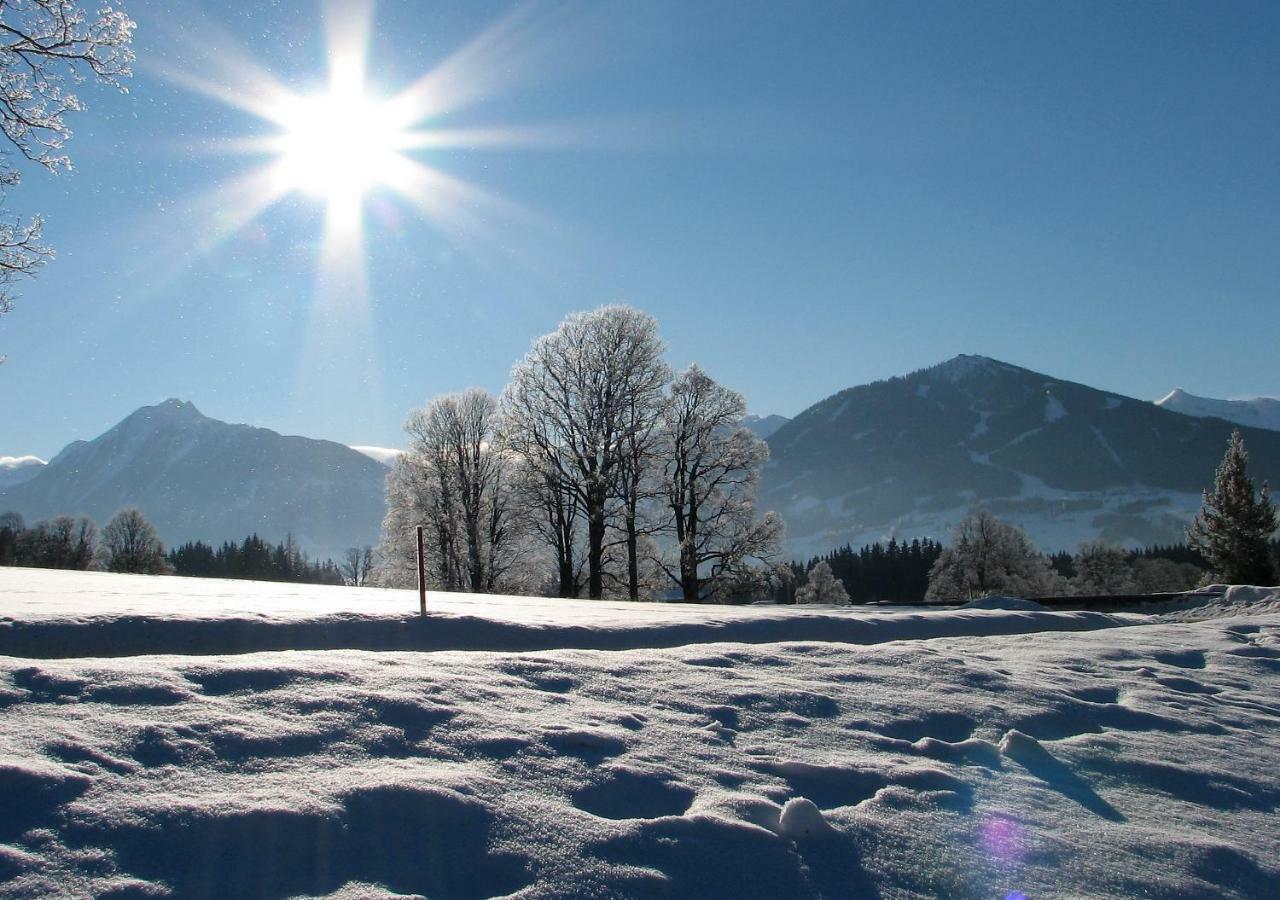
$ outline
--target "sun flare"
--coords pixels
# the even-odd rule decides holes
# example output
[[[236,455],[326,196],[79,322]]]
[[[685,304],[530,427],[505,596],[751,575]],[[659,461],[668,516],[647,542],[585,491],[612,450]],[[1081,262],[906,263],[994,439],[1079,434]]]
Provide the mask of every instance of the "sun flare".
[[[255,158],[256,164],[199,198],[218,224],[199,251],[206,254],[290,195],[310,198],[325,211],[317,261],[317,287],[342,293],[348,309],[365,305],[366,229],[396,229],[410,216],[426,220],[455,248],[474,260],[542,258],[516,245],[516,237],[527,241],[533,222],[542,234],[550,230],[546,220],[517,203],[438,168],[435,160],[454,150],[560,146],[576,136],[563,126],[446,126],[443,121],[485,98],[510,89],[514,75],[534,76],[563,32],[562,19],[523,7],[507,15],[408,84],[389,85],[385,71],[371,69],[370,40],[374,0],[324,0],[322,21],[326,47],[327,79],[301,92],[278,78],[208,22],[202,30],[219,37],[217,54],[207,51],[212,44],[192,44],[198,64],[162,70],[172,81],[253,115],[263,126],[257,133],[223,139],[216,144],[224,152]]]
[[[276,170],[280,189],[287,191],[298,191],[329,200],[362,198],[367,191],[388,181],[404,162],[399,152],[407,145],[408,136],[394,121],[382,101],[364,94],[332,90],[326,93],[290,99],[285,109],[280,110],[278,121],[282,129],[272,148],[278,155]]]

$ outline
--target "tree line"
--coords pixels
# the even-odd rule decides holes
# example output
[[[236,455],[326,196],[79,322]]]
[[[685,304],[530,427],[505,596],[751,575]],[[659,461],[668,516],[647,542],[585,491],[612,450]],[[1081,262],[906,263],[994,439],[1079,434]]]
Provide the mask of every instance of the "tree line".
[[[1031,555],[1033,562],[1027,569],[1041,572],[1018,591],[1028,596],[1086,596],[1182,592],[1202,584],[1210,568],[1203,555],[1188,543],[1132,548],[1114,547],[1101,542],[1085,542],[1074,552],[1062,551],[1044,556],[1027,542],[987,535],[984,548],[970,536],[965,553],[987,555],[986,582],[975,564],[972,589],[961,589],[974,596],[1015,590],[1010,574],[1019,570],[1017,562],[1002,557],[1008,552]],[[855,551],[849,544],[805,562],[789,562],[791,578],[780,583],[773,597],[778,604],[810,602],[916,604],[925,602],[934,568],[946,549],[942,543],[926,538],[905,542],[871,543]],[[968,536],[981,531],[977,522],[968,521],[960,528],[962,543]],[[955,588],[952,582],[940,589],[935,599],[951,599],[945,592]],[[1018,529],[1002,521],[994,528],[1003,534],[1005,528]],[[1037,565],[1041,561],[1048,563],[1048,572]]]
[[[887,544],[878,542],[866,545],[857,550],[847,544],[824,555],[812,557],[807,564],[795,561],[790,563],[791,580],[776,596],[779,603],[797,602],[797,594],[809,581],[811,572],[821,563],[825,563],[833,578],[842,584],[850,603],[891,603],[906,604],[923,602],[931,568],[943,549],[941,544],[929,538],[900,542],[894,537]]]
[[[240,542],[228,541],[216,548],[202,541],[189,542],[166,552],[154,528],[137,509],[127,508],[117,513],[100,530],[90,517],[59,516],[27,526],[20,514],[11,511],[0,515],[0,565],[10,566],[86,570],[96,569],[110,572],[277,581],[323,584],[363,584],[372,566],[372,547],[352,548],[341,562],[312,560],[297,545],[291,534],[285,541],[273,545],[253,533]]]
[[[667,365],[656,319],[630,307],[613,305],[568,317],[555,331],[538,339],[512,370],[508,384],[498,398],[476,388],[436,397],[410,414],[405,426],[410,444],[388,475],[388,508],[378,552],[377,581],[390,586],[411,586],[416,577],[414,528],[425,528],[428,582],[432,589],[628,598],[675,596],[691,602],[743,600],[766,596],[779,574],[774,562],[782,540],[782,522],[775,513],[758,514],[754,497],[768,446],[740,423],[747,413],[744,398],[694,365],[677,374]]]
[[[1276,540],[1277,518],[1266,483],[1258,490],[1247,472],[1248,455],[1238,430],[1231,437],[1211,488],[1204,491],[1202,507],[1187,531],[1187,544],[1128,551],[1096,541],[1083,543],[1074,555],[1058,554],[1051,557],[1041,554],[1022,530],[980,509],[959,523],[950,546],[942,551],[930,572],[926,600],[965,600],[997,594],[1019,597],[1066,595],[1119,595],[1185,591],[1207,583],[1274,585],[1280,575],[1280,541]]]
[[[27,528],[22,516],[15,512],[0,513],[0,565],[85,570],[96,568],[114,572],[164,574],[168,572],[162,545],[154,529],[138,510],[128,507],[115,514],[100,531],[90,518],[64,515],[39,521]]]
[[[241,542],[227,541],[217,548],[202,541],[188,542],[169,551],[166,560],[174,573],[181,576],[338,585],[357,583],[354,576],[349,580],[342,566],[329,559],[312,561],[297,545],[291,534],[286,540],[272,545],[254,533],[244,538]]]

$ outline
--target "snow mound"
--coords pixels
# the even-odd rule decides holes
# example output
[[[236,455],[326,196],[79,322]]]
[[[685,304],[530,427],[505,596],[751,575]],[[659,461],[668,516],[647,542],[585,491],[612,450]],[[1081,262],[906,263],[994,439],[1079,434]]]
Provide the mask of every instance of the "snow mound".
[[[613,650],[370,652],[358,649],[37,660],[0,657],[0,897],[360,897],[879,897],[1056,896],[1266,897],[1280,879],[1275,762],[1280,752],[1280,613],[1196,625],[1129,616],[1126,628],[900,639],[863,647],[829,640],[710,644]],[[765,635],[793,616],[755,608],[682,611],[697,621],[762,621]],[[1040,619],[1047,614],[982,610],[928,618],[946,623]],[[287,633],[288,604],[263,588],[264,615]],[[648,629],[673,611],[636,605],[630,611]],[[588,613],[569,604],[559,608],[575,628],[588,629]],[[163,585],[171,579],[89,579],[88,584]],[[229,606],[240,586],[223,581],[215,586]],[[0,582],[3,616],[16,607]]]
[[[1156,617],[1161,621],[1176,622],[1193,622],[1244,616],[1256,616],[1280,613],[1280,587],[1211,585],[1179,598],[1141,606],[1136,610]]]
[[[211,655],[273,651],[351,649],[378,651],[535,651],[565,649],[615,650],[670,647],[714,642],[769,643],[784,641],[822,641],[857,644],[963,636],[1106,628],[1134,623],[1128,617],[1094,612],[1053,612],[1022,606],[1013,611],[979,607],[973,610],[831,606],[730,606],[566,600],[531,597],[430,593],[426,618],[417,615],[417,592],[10,568],[0,567],[0,655],[38,659],[168,654]]]
[[[819,837],[825,837],[833,834],[834,830],[815,803],[803,797],[796,797],[787,801],[783,807],[779,819],[779,834],[793,840],[801,840]]]
[[[1019,611],[1040,612],[1047,611],[1047,607],[1033,600],[1009,597],[992,596],[972,600],[962,605],[961,609]]]

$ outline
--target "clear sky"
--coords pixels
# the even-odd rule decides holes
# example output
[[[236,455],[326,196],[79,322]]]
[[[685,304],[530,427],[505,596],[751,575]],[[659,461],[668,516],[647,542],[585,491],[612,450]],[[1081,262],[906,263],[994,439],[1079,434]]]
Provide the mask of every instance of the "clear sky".
[[[239,225],[247,191],[229,187],[265,161],[230,144],[277,133],[277,125],[191,88],[199,77],[254,103],[254,65],[302,96],[326,86],[324,8],[313,2],[175,4],[169,0],[125,0],[137,23],[135,76],[127,96],[85,86],[89,109],[72,120],[75,174],[54,178],[32,168],[6,202],[10,212],[42,213],[58,256],[0,321],[0,455],[51,455],[72,439],[93,437],[139,406],[179,396],[214,417],[351,443],[397,446],[405,414],[432,394],[477,384],[497,391],[528,344],[570,312],[622,300],[657,315],[676,367],[695,361],[746,395],[752,411],[793,415],[837,390],[973,352],[1150,400],[1177,386],[1209,396],[1280,395],[1280,3],[1187,3],[635,2],[537,5],[381,0],[370,23],[368,90],[389,97],[452,58],[435,88],[449,102],[417,127],[456,132],[498,128],[525,138],[514,143],[462,138],[404,153],[470,190],[414,203],[390,185],[363,195],[366,282],[325,262],[326,202],[306,191],[288,194]]]

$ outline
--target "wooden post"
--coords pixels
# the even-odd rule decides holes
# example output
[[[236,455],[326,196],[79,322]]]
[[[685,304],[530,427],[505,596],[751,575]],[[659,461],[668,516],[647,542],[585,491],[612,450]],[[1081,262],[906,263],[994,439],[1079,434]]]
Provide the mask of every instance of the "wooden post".
[[[417,550],[417,563],[418,585],[420,604],[420,614],[426,617],[426,582],[424,548],[424,527],[420,525],[416,528]]]

